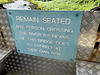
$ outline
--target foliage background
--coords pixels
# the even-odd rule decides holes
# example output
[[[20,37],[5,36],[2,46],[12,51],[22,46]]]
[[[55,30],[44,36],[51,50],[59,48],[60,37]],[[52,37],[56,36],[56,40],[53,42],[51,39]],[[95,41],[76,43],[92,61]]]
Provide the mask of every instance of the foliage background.
[[[3,3],[1,4],[5,3],[9,3],[15,1],[13,0],[0,0],[0,3]]]
[[[33,3],[38,4],[39,7],[43,10],[89,10],[95,7],[100,5],[100,0],[55,0],[43,2],[41,1],[28,0],[26,1],[31,1]]]

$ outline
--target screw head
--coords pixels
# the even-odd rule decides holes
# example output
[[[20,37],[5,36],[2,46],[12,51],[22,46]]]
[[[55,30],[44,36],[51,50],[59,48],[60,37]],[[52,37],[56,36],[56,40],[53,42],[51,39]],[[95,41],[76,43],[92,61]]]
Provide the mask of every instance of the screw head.
[[[73,59],[70,59],[70,61],[73,61]]]
[[[79,16],[79,14],[76,14],[76,16]]]
[[[19,50],[18,50],[19,52],[21,51]]]
[[[8,13],[11,15],[11,12]]]

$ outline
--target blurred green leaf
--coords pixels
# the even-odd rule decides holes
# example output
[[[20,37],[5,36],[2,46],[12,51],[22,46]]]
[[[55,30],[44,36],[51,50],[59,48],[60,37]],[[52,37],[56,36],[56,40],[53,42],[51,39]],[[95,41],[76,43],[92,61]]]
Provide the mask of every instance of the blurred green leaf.
[[[15,0],[0,0],[1,5],[2,4],[6,3],[10,3],[14,1]]]
[[[100,5],[100,0],[54,0],[46,2],[38,1],[31,0],[31,2],[33,2],[34,4],[34,2],[38,4],[39,7],[40,5],[41,9],[46,10],[89,10],[95,7]]]

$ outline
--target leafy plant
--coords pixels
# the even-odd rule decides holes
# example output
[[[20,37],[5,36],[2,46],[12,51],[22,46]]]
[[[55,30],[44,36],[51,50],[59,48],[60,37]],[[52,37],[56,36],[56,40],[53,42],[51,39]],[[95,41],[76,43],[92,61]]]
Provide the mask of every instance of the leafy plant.
[[[36,1],[34,1],[30,0],[32,1],[30,2],[37,3],[39,7],[43,10],[89,10],[95,7],[100,5],[100,0],[54,0],[46,2]]]

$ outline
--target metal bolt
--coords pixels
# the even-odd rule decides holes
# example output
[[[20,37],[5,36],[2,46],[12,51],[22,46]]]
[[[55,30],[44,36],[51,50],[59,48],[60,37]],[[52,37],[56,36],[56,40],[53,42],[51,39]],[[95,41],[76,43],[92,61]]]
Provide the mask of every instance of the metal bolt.
[[[8,13],[11,15],[11,12]]]
[[[76,16],[79,16],[79,14],[76,14]]]
[[[21,51],[19,50],[18,50],[19,52]]]
[[[73,59],[70,59],[71,62]]]

